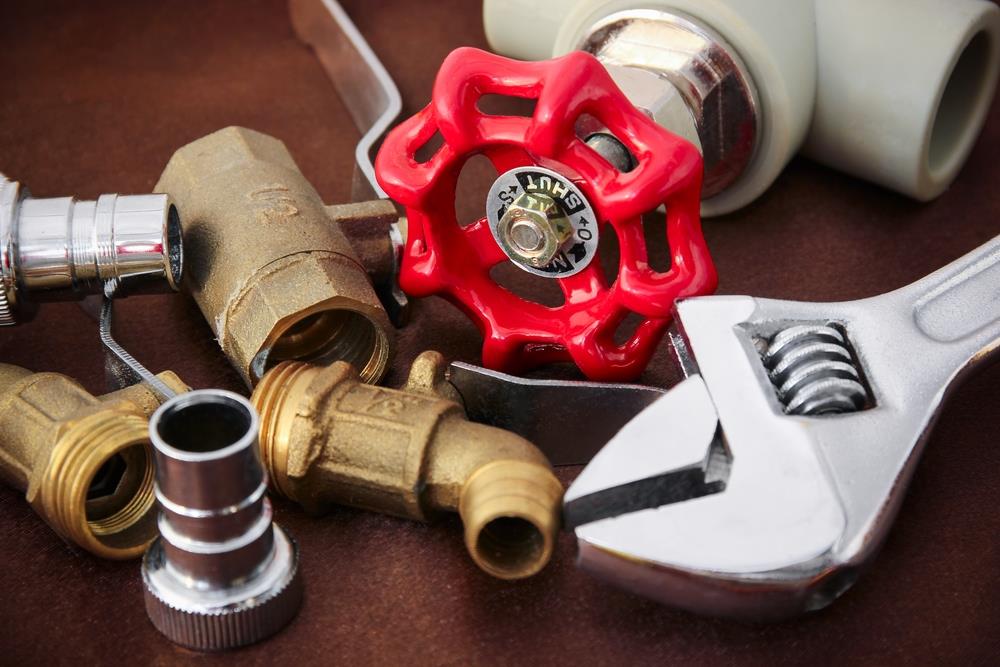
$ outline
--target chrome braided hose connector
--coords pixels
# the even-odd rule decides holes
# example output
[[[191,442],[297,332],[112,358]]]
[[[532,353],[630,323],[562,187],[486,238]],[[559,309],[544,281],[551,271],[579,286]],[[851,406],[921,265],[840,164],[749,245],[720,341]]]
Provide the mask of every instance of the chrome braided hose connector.
[[[106,283],[113,280],[120,284],[122,294],[176,291],[180,285],[183,263],[181,225],[177,210],[168,196],[163,194],[127,195],[105,194],[92,201],[77,200],[72,197],[34,198],[24,187],[0,174],[0,325],[10,325],[31,319],[38,301],[78,300],[92,294],[102,294]]]

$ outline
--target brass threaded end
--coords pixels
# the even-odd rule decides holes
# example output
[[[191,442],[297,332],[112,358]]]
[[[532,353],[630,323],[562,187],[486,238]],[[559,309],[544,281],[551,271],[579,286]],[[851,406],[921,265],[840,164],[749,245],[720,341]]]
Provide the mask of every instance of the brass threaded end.
[[[116,411],[101,411],[73,423],[61,436],[51,455],[40,489],[41,511],[48,522],[60,535],[98,556],[113,559],[126,559],[140,556],[157,534],[154,486],[155,471],[146,420],[137,415]],[[127,472],[136,482],[126,486],[120,481],[110,496],[125,495],[111,512],[104,516],[90,516],[88,508],[88,494],[97,475],[115,456],[120,456]]]
[[[145,465],[142,470],[142,476],[136,493],[130,497],[124,507],[107,517],[88,519],[88,524],[94,534],[99,537],[115,535],[124,531],[134,525],[144,517],[155,501],[154,485],[155,479],[155,465]]]
[[[261,461],[270,481],[271,490],[286,497],[295,498],[287,478],[287,465],[292,424],[305,391],[318,368],[303,362],[288,361],[281,363],[266,373],[254,390],[251,400],[260,417],[260,432],[259,437]]]
[[[278,337],[268,354],[265,368],[272,367],[284,361],[298,361],[327,364],[337,361],[344,361],[352,364],[357,370],[362,381],[375,384],[385,372],[388,363],[390,342],[387,334],[383,327],[363,313],[349,308],[330,307],[305,314],[286,328]]]
[[[465,542],[470,555],[480,568],[498,578],[511,580],[529,577],[540,571],[550,560],[560,525],[560,508],[563,488],[548,466],[516,460],[500,460],[481,466],[464,484],[458,509],[464,524]]]

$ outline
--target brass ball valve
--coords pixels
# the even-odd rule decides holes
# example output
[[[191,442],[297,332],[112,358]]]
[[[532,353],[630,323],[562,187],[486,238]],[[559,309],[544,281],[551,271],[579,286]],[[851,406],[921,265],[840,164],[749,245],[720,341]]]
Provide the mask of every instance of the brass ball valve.
[[[366,381],[377,382],[387,367],[393,332],[387,316],[356,253],[336,220],[370,221],[382,216],[388,203],[370,202],[328,209],[298,168],[282,141],[245,128],[229,127],[197,140],[175,151],[155,188],[172,196],[181,214],[188,248],[187,285],[227,356],[249,387],[255,385],[267,370],[285,359],[327,363],[341,359],[355,364]]]

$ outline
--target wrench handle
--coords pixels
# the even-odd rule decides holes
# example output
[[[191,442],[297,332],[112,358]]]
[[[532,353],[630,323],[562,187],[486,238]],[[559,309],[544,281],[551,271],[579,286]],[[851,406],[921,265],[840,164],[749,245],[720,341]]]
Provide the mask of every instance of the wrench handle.
[[[964,357],[963,363],[970,360],[979,361],[995,350],[1000,342],[1000,235],[964,256],[905,289],[912,304],[914,323],[923,334],[935,341],[956,347],[956,351]]]

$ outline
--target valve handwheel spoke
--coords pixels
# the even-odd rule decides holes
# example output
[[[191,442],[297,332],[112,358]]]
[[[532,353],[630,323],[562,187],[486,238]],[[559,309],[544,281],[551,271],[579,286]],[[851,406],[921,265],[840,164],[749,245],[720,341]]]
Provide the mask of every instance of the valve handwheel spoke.
[[[628,101],[596,58],[579,51],[547,62],[523,63],[470,48],[460,48],[445,59],[435,83],[432,103],[388,135],[376,160],[376,173],[383,188],[408,211],[408,237],[400,274],[400,286],[413,296],[439,294],[453,301],[476,322],[484,338],[483,364],[507,372],[520,372],[545,363],[572,360],[591,380],[626,381],[639,376],[667,328],[675,298],[713,292],[717,278],[700,227],[701,156],[693,145],[658,126]],[[468,158],[485,154],[499,174],[485,203],[485,217],[464,226],[456,217],[454,201],[459,175]],[[561,306],[547,307],[514,294],[490,278],[490,268],[507,260],[529,273],[558,282],[565,300]],[[666,239],[671,255],[670,269],[659,273],[649,266],[641,215],[662,205],[667,206]],[[577,135],[578,121],[587,116],[628,150],[635,164],[621,172]],[[477,107],[482,96],[492,94],[536,100],[532,117],[490,115]],[[616,233],[622,249],[618,276],[605,276],[598,257],[599,236]],[[625,342],[616,341],[616,331],[632,312],[643,318]],[[416,153],[438,133],[444,142],[429,159],[418,161]]]

